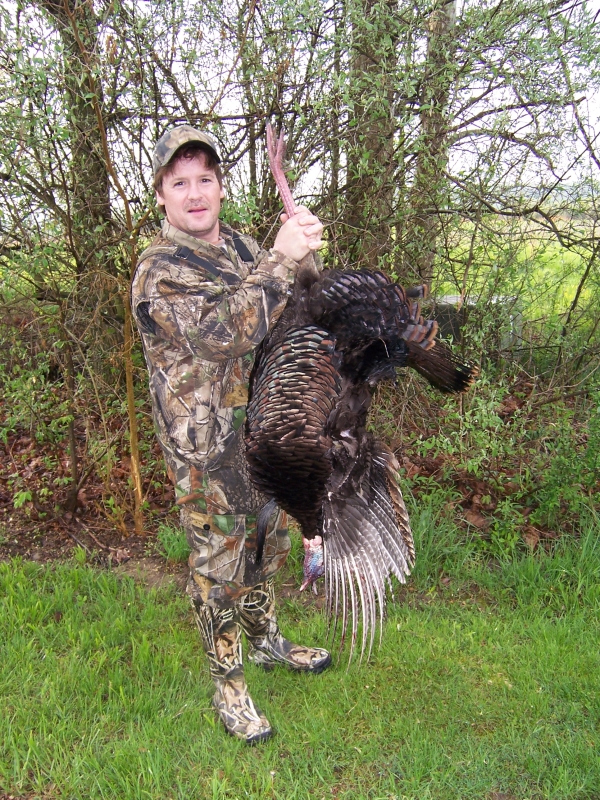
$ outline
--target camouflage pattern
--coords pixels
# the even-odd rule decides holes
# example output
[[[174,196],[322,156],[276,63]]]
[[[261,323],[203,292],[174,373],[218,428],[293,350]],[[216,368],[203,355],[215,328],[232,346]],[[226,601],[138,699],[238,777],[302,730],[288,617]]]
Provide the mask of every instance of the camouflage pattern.
[[[225,247],[221,248],[185,234],[165,221],[161,234],[141,257],[132,282],[132,306],[140,332],[150,375],[150,388],[158,437],[164,449],[171,450],[181,459],[209,470],[217,468],[235,445],[236,433],[243,425],[248,396],[248,381],[255,350],[284,309],[297,266],[296,262],[276,252],[263,253],[250,237],[241,237],[256,260],[253,266],[241,261],[235,252],[230,231],[221,225]],[[217,264],[224,278],[215,277],[187,260],[175,257],[178,246],[194,248],[194,254]]]
[[[216,688],[212,703],[230,734],[245,741],[249,744],[254,744],[269,738],[272,732],[269,722],[254,704],[247,690],[242,663],[241,629],[236,619],[235,609],[214,609],[198,601],[192,601],[193,611],[209,664],[210,673]]]
[[[293,670],[320,673],[331,664],[331,656],[327,650],[320,648],[314,648],[293,644],[283,637],[276,620],[274,592],[272,580],[256,587],[241,600],[238,607],[240,623],[247,637],[249,645],[248,660],[267,669],[272,669],[275,664],[282,664]]]
[[[249,644],[248,660],[270,670],[277,664],[282,664],[294,670],[319,673],[330,665],[331,657],[326,649],[297,646],[285,639],[279,629],[275,613],[273,581],[267,581],[255,587],[233,606],[228,608],[215,608],[192,596],[192,609],[209,663],[209,670],[216,689],[213,699],[213,704],[229,733],[251,744],[265,740],[273,733],[269,722],[255,705],[248,692],[244,674],[241,635],[243,629]]]
[[[284,562],[290,547],[284,515],[271,519],[265,554],[259,570],[248,555],[252,552],[257,512],[266,501],[249,482],[243,447],[243,426],[245,421],[249,377],[256,348],[284,310],[298,264],[277,251],[263,252],[250,237],[240,237],[255,261],[247,264],[237,255],[231,230],[221,224],[222,248],[176,230],[165,220],[161,233],[141,256],[132,283],[132,307],[140,333],[149,373],[155,427],[175,488],[183,525],[193,551],[190,558],[193,579],[188,588],[191,595],[218,608],[230,605],[247,591],[276,571]],[[189,248],[197,262],[176,255],[179,248]],[[198,265],[198,259],[204,259],[217,275]]]
[[[181,125],[166,131],[156,144],[153,154],[153,159],[152,163],[154,176],[163,167],[170,162],[176,152],[180,147],[189,142],[199,142],[203,144],[212,151],[217,161],[221,161],[214,141],[210,136],[203,132],[197,130],[189,125]]]
[[[255,564],[256,542],[256,511],[266,500],[253,488],[248,476],[243,440],[240,435],[234,457],[215,471],[203,471],[184,462],[177,462],[171,454],[166,454],[169,473],[173,476],[181,508],[181,522],[192,550],[189,558],[190,574],[187,591],[190,597],[217,608],[229,608],[253,587],[269,578],[284,564],[290,549],[290,541],[287,528],[287,515],[282,510],[272,517],[268,526],[263,558],[259,564]]]

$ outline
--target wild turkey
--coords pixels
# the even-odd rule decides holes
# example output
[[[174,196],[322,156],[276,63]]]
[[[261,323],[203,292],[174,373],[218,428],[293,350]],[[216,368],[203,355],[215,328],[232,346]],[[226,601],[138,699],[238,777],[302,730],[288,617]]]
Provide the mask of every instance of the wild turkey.
[[[262,557],[265,524],[277,505],[292,515],[301,527],[306,549],[304,587],[325,574],[326,607],[330,619],[341,615],[341,647],[350,618],[352,631],[350,659],[355,648],[359,622],[362,617],[362,653],[372,650],[379,608],[380,627],[385,608],[386,589],[392,575],[404,583],[414,562],[414,547],[407,512],[395,478],[399,467],[393,453],[365,429],[373,389],[381,379],[394,378],[398,367],[412,366],[443,392],[459,392],[468,388],[477,373],[472,366],[459,363],[445,345],[435,341],[437,323],[420,318],[417,299],[423,287],[408,293],[380,272],[330,270],[319,273],[312,262],[299,270],[292,296],[280,320],[258,350],[252,375],[246,427],[247,458],[252,481],[270,500],[259,516],[256,561]],[[268,148],[271,167],[289,216],[296,211],[282,168],[283,136],[275,148],[268,128]]]

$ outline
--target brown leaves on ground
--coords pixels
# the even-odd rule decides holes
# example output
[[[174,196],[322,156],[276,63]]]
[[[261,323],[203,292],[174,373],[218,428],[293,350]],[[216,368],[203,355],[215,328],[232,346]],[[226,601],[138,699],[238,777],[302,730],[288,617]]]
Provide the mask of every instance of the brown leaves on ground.
[[[475,509],[469,508],[463,512],[463,518],[470,524],[483,531],[487,531],[490,527],[493,520],[487,517],[485,517]]]
[[[108,433],[112,437],[113,461],[108,467],[103,456],[107,449],[97,440],[92,448],[88,441],[90,429],[102,429],[101,423],[75,426],[80,476],[84,476],[73,508],[68,505],[71,470],[66,437],[56,442],[38,442],[34,429],[9,432],[4,443],[0,442],[0,559],[18,555],[40,561],[67,557],[75,547],[81,546],[102,563],[118,565],[143,557],[148,539],[133,536],[131,488],[129,478],[131,465],[125,436],[126,420],[116,415],[109,420]],[[457,523],[487,538],[494,523],[498,505],[507,499],[514,503],[522,520],[521,535],[526,545],[533,550],[546,540],[557,538],[558,534],[532,525],[529,519],[532,509],[522,507],[520,478],[517,465],[503,464],[486,479],[467,472],[456,455],[419,455],[416,449],[406,449],[398,439],[395,449],[399,451],[402,475],[412,483],[412,490],[417,495],[435,480],[448,494],[445,509]],[[150,531],[166,518],[178,521],[172,510],[172,487],[165,475],[162,456],[149,422],[148,429],[140,433],[151,443],[144,452],[143,483],[146,505],[145,518]],[[404,402],[401,429],[403,433],[414,426],[414,433],[425,438],[444,425],[442,409],[422,395],[418,410],[426,416],[417,420],[417,409]],[[517,412],[529,413],[533,383],[525,377],[514,385],[497,410],[498,416],[510,426]],[[97,451],[101,453],[95,464],[91,454]],[[3,420],[0,398],[0,425]]]
[[[516,495],[515,506],[523,523],[520,533],[524,542],[531,550],[536,549],[541,541],[560,538],[556,532],[536,527],[529,523],[528,518],[533,509],[521,505],[519,493],[521,489],[516,470],[507,469],[500,475],[490,475],[489,480],[474,476],[461,467],[453,456],[447,455],[427,456],[423,457],[410,450],[399,458],[402,474],[412,482],[412,490],[418,497],[422,484],[425,492],[429,491],[428,485],[419,483],[419,478],[431,480],[448,489],[449,495],[455,496],[446,503],[446,510],[451,513],[458,524],[462,523],[479,531],[482,536],[487,538],[495,520],[495,512],[501,502],[506,499],[512,500]],[[522,405],[521,401],[510,396],[504,410],[508,412]]]
[[[75,508],[69,509],[69,492],[71,485],[71,468],[66,438],[53,442],[36,440],[36,429],[7,432],[5,443],[0,441],[0,559],[21,556],[39,561],[68,557],[75,546],[82,547],[99,562],[116,565],[143,555],[147,542],[146,537],[134,537],[131,516],[132,497],[128,481],[131,460],[127,454],[117,453],[108,475],[102,473],[107,462],[100,457],[94,464],[86,440],[88,430],[76,427],[79,462],[80,487]],[[172,486],[165,478],[162,455],[152,439],[154,445],[147,451],[143,486],[147,506],[146,519],[150,529],[172,512]],[[124,430],[123,420],[119,420],[114,427]],[[0,412],[0,424],[4,421]]]

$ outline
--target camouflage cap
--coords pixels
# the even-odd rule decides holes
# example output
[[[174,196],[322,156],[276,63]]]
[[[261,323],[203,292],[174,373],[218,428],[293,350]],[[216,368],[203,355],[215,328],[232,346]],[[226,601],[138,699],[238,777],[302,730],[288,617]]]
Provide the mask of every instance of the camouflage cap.
[[[179,148],[189,142],[197,142],[201,143],[211,150],[215,157],[218,163],[221,161],[214,140],[207,134],[196,129],[186,124],[168,129],[158,141],[153,152],[153,171],[154,175],[171,160]]]

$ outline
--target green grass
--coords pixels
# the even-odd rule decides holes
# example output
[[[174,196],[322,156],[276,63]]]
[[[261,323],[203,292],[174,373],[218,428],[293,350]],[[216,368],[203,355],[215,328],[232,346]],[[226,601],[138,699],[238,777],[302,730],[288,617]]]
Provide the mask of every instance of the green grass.
[[[268,799],[294,800],[334,798],[486,799],[500,792],[511,798],[600,798],[599,657],[600,557],[597,526],[590,520],[581,541],[567,544],[551,556],[525,556],[517,561],[487,565],[471,544],[458,542],[457,533],[441,515],[425,508],[412,516],[422,559],[412,582],[390,609],[382,645],[369,664],[347,666],[344,654],[323,676],[307,676],[279,670],[267,675],[251,665],[246,669],[253,696],[276,728],[276,736],[265,745],[251,749],[225,734],[210,708],[211,686],[186,601],[173,592],[149,593],[131,581],[75,564],[47,566],[17,561],[0,565],[0,694],[0,789],[17,796],[33,792],[44,798]],[[308,643],[323,643],[327,632],[323,617],[292,600],[281,605],[281,625],[290,636]]]
[[[168,525],[162,524],[158,527],[156,545],[158,551],[162,555],[169,561],[178,563],[187,562],[190,552],[190,548],[187,542],[185,534],[181,528],[174,528]]]

